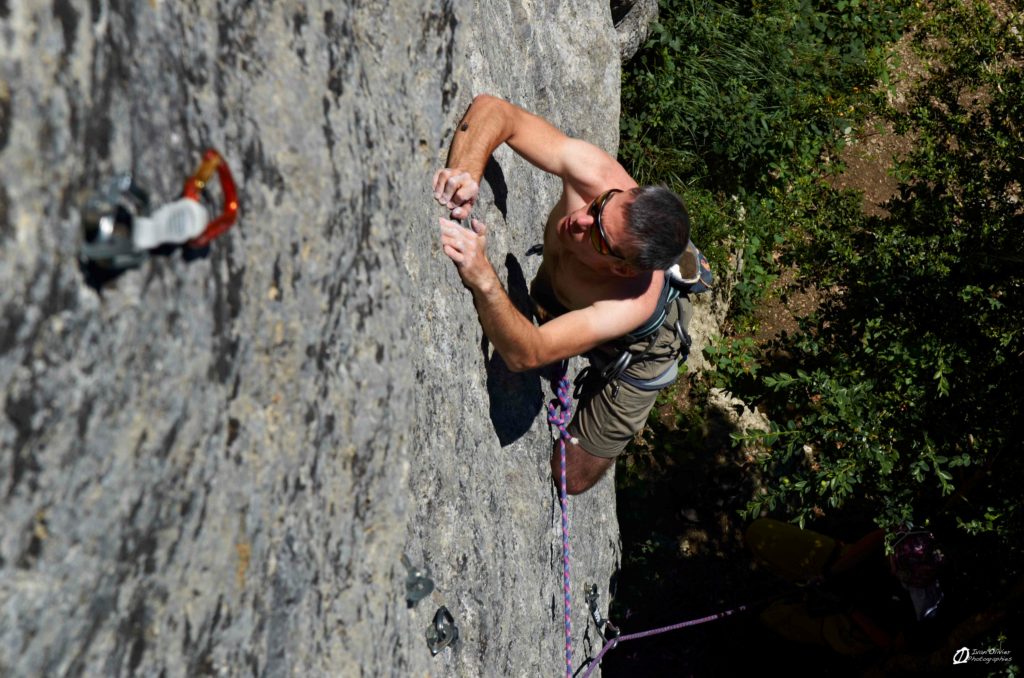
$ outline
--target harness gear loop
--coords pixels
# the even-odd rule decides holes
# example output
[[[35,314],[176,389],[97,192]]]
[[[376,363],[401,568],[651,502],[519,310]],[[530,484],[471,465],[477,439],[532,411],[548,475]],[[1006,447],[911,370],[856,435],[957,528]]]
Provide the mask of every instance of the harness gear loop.
[[[229,167],[223,157],[214,148],[208,148],[204,153],[202,161],[192,176],[186,180],[182,197],[198,202],[200,194],[204,189],[215,171],[220,183],[224,201],[223,209],[220,215],[208,223],[202,233],[187,243],[190,248],[203,248],[231,227],[236,220],[238,209],[237,193],[235,183]]]

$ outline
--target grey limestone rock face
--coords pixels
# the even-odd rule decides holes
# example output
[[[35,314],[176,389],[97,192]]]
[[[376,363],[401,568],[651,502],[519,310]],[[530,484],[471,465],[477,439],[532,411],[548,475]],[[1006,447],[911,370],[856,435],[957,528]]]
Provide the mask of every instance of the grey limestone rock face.
[[[621,63],[626,63],[635,55],[650,33],[653,23],[657,21],[659,16],[659,8],[657,0],[612,0],[612,9],[615,26],[619,39]]]
[[[428,180],[444,160],[452,129],[475,93],[500,94],[614,153],[618,135],[618,49],[608,4],[504,2],[172,2],[56,0],[45,3],[0,1],[0,464],[0,675],[551,676],[564,670],[559,507],[547,470],[552,438],[542,412],[551,390],[538,374],[510,374],[485,343],[469,296],[440,250]],[[114,171],[130,170],[158,202],[174,199],[207,145],[226,156],[239,186],[240,221],[204,253],[164,252],[97,288],[89,285],[77,261],[83,201]],[[501,148],[491,166],[477,212],[491,227],[490,256],[518,302],[539,262],[525,255],[558,193],[558,184]],[[583,601],[584,584],[597,583],[604,609],[620,552],[611,478],[571,503],[575,665],[599,649]],[[431,657],[423,634],[441,604],[453,613],[461,641]],[[402,555],[429,568],[436,590],[411,609],[406,603]]]
[[[416,647],[438,604],[445,604],[461,623],[463,649],[434,658],[434,670],[470,676],[543,676],[565,673],[560,651],[564,647],[560,510],[548,467],[552,444],[543,406],[553,396],[548,382],[536,373],[512,374],[483,339],[469,292],[462,288],[455,270],[435,247],[410,253],[406,266],[417,287],[428,292],[416,325],[418,352],[413,359],[417,383],[430,385],[418,400],[409,488],[421,499],[413,509],[406,549],[413,561],[429,564],[439,590],[412,610],[407,643]],[[614,154],[618,141],[619,75],[615,36],[608,7],[594,3],[481,3],[470,25],[456,33],[467,64],[453,108],[461,113],[479,92],[497,94],[543,116],[568,133],[594,142]],[[541,240],[543,225],[560,192],[560,182],[531,166],[503,146],[488,169],[475,215],[490,226],[489,255],[514,301],[525,310],[528,285],[541,262],[525,252]],[[586,494],[569,499],[573,577],[575,667],[601,648],[584,604],[584,584],[597,583],[606,613],[610,581],[620,556],[613,481],[610,476]]]

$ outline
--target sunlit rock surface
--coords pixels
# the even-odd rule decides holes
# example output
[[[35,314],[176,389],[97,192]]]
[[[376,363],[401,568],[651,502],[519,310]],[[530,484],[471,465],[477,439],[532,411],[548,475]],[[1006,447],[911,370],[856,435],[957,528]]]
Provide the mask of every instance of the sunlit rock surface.
[[[563,672],[560,516],[548,469],[551,438],[541,410],[551,391],[537,374],[509,374],[484,341],[470,298],[439,248],[428,179],[445,158],[452,129],[476,92],[501,94],[614,153],[618,132],[618,44],[607,3],[445,2],[348,3],[223,0],[219,2],[0,1],[0,469],[0,675],[537,676]],[[175,198],[207,145],[222,151],[239,182],[239,223],[198,257],[172,250],[98,287],[89,286],[77,262],[81,208],[88,194],[115,171],[131,170],[158,203]],[[527,255],[558,192],[558,183],[501,148],[476,212],[491,225],[490,255],[519,303],[539,261]],[[613,485],[609,479],[571,502],[576,666],[596,652],[583,598],[584,584],[598,583],[604,607],[619,553]],[[432,658],[423,635],[441,604],[453,613],[461,641]],[[436,590],[408,609],[402,555],[430,570]]]

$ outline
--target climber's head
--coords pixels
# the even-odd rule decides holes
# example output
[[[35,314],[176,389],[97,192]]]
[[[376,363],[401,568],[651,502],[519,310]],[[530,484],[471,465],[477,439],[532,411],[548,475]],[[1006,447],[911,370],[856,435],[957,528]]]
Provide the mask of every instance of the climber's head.
[[[608,189],[565,218],[567,227],[585,247],[596,255],[595,261],[606,261],[612,269],[631,276],[637,271],[665,270],[677,262],[689,239],[689,219],[681,200],[671,191],[663,186],[644,186],[628,190]]]
[[[944,558],[933,533],[927,530],[916,530],[907,525],[896,530],[890,562],[891,570],[910,595],[918,620],[931,618],[935,616],[943,599],[938,577]]]
[[[638,270],[664,270],[675,264],[689,242],[690,225],[687,212],[680,198],[666,186],[644,186],[631,189],[632,200],[626,205],[624,229],[627,238],[622,248],[629,262]]]

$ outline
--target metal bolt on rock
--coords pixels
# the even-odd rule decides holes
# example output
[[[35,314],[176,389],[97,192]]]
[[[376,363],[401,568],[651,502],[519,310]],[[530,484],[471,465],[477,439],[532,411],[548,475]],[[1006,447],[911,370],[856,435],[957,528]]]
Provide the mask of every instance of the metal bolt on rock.
[[[437,611],[431,624],[426,631],[426,641],[433,657],[445,648],[453,645],[459,639],[459,632],[452,615],[445,606],[441,606]]]
[[[413,566],[407,556],[403,555],[401,559],[403,564],[406,568],[407,574],[405,581],[406,591],[406,601],[409,608],[413,607],[421,600],[427,596],[434,590],[435,586],[429,574],[429,570],[425,568],[422,570]]]

